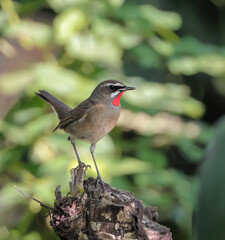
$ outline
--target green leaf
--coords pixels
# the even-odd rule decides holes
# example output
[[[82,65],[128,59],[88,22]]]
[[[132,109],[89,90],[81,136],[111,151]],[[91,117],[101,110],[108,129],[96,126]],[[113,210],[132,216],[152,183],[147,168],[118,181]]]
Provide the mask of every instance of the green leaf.
[[[52,37],[52,31],[50,26],[46,24],[42,23],[35,22],[31,21],[23,20],[13,25],[12,25],[6,30],[5,35],[9,37],[21,38],[20,39],[22,44],[24,44],[24,47],[29,48],[29,46],[35,46],[42,47],[47,45],[50,41]]]
[[[145,109],[154,109],[164,111],[162,110],[173,112],[173,113],[184,114],[193,118],[197,118],[201,117],[204,112],[204,105],[199,101],[189,96],[190,95],[189,88],[185,85],[180,85],[169,83],[171,84],[162,84],[158,83],[148,82],[139,81],[138,85],[136,90],[131,92],[128,94],[124,94],[123,98],[131,104],[140,108],[141,107]]]
[[[120,66],[121,62],[122,51],[121,50],[114,42],[109,39],[108,38],[106,42],[104,38],[105,37],[98,37],[93,34],[90,33],[86,34],[75,34],[71,39],[67,45],[66,47],[66,51],[68,55],[72,58],[79,59],[84,61],[88,61],[95,62],[95,61],[106,64],[109,64],[113,66]]]
[[[72,36],[88,26],[89,22],[86,15],[78,8],[68,8],[61,12],[61,14],[56,17],[54,21],[54,25],[55,39],[58,44],[64,44],[68,42],[71,38]]]
[[[182,21],[181,23],[181,18],[179,14],[174,12],[161,11],[153,6],[149,5],[142,5],[140,8],[140,12],[141,16],[148,20],[155,25],[155,28],[160,27],[164,27],[173,30],[177,30],[180,28]]]
[[[224,116],[216,125],[215,133],[208,146],[206,151],[205,160],[203,164],[200,177],[199,192],[196,204],[194,218],[194,224],[195,228],[196,236],[198,240],[225,239],[225,217],[224,219],[225,211],[225,193],[224,188],[225,176],[224,172],[225,166],[224,155],[225,157],[225,121]]]
[[[32,72],[33,71],[25,69],[27,70],[3,74],[1,77],[0,86],[1,89],[5,94],[10,95],[18,93],[22,91],[28,86],[31,84],[32,80]]]

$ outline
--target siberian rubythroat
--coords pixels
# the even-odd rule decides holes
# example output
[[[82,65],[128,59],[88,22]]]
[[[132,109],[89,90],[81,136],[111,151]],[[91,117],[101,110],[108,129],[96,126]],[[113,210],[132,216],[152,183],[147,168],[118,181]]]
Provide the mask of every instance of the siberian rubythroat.
[[[69,134],[69,138],[71,142],[73,147],[79,164],[85,164],[80,160],[75,144],[75,140],[82,140],[91,143],[90,150],[96,168],[97,174],[97,179],[101,180],[100,174],[95,160],[94,153],[95,148],[97,142],[112,130],[117,122],[121,111],[120,100],[122,94],[126,91],[135,89],[134,87],[130,87],[126,86],[121,82],[116,80],[108,80],[102,82],[95,88],[90,97],[83,101],[78,106],[73,109],[54,97],[46,91],[42,90],[35,94],[50,104],[59,119],[59,123],[53,132],[58,129],[62,129]]]

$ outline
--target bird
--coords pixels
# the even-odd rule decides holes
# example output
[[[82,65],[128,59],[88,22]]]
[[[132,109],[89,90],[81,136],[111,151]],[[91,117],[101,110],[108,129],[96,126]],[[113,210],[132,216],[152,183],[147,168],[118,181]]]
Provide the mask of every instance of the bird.
[[[61,129],[69,134],[68,140],[70,140],[74,150],[79,165],[87,166],[80,159],[75,143],[76,140],[81,140],[90,143],[90,152],[94,162],[97,173],[97,180],[102,181],[97,165],[94,154],[94,151],[96,147],[96,143],[106,135],[113,129],[117,122],[119,118],[121,111],[120,98],[125,91],[136,89],[134,87],[130,87],[119,81],[115,80],[107,80],[98,84],[89,97],[73,109],[44,90],[39,90],[39,92],[35,92],[36,95],[48,103],[52,108],[56,114],[59,120],[59,124],[55,128],[53,131],[54,133],[57,129]]]

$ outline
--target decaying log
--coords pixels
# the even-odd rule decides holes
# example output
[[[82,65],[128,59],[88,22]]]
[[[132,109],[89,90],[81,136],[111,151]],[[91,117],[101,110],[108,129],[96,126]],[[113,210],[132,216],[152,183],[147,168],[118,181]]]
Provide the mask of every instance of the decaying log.
[[[149,206],[144,208],[140,200],[135,199],[132,193],[114,188],[107,184],[102,185],[101,183],[92,178],[84,179],[86,169],[82,167],[78,167],[71,170],[72,182],[70,182],[70,192],[63,198],[60,191],[60,186],[57,187],[55,193],[56,200],[50,223],[57,235],[63,240],[112,240],[128,239],[153,240],[172,240],[172,235],[170,231],[167,227],[161,225],[156,222],[158,217],[157,208]]]

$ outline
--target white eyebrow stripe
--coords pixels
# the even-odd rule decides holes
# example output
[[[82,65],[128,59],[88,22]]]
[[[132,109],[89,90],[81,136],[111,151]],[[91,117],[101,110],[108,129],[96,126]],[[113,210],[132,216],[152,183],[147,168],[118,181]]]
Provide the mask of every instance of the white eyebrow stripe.
[[[124,87],[124,85],[119,83],[107,83],[103,86],[108,86],[112,85],[115,86],[119,86]]]

